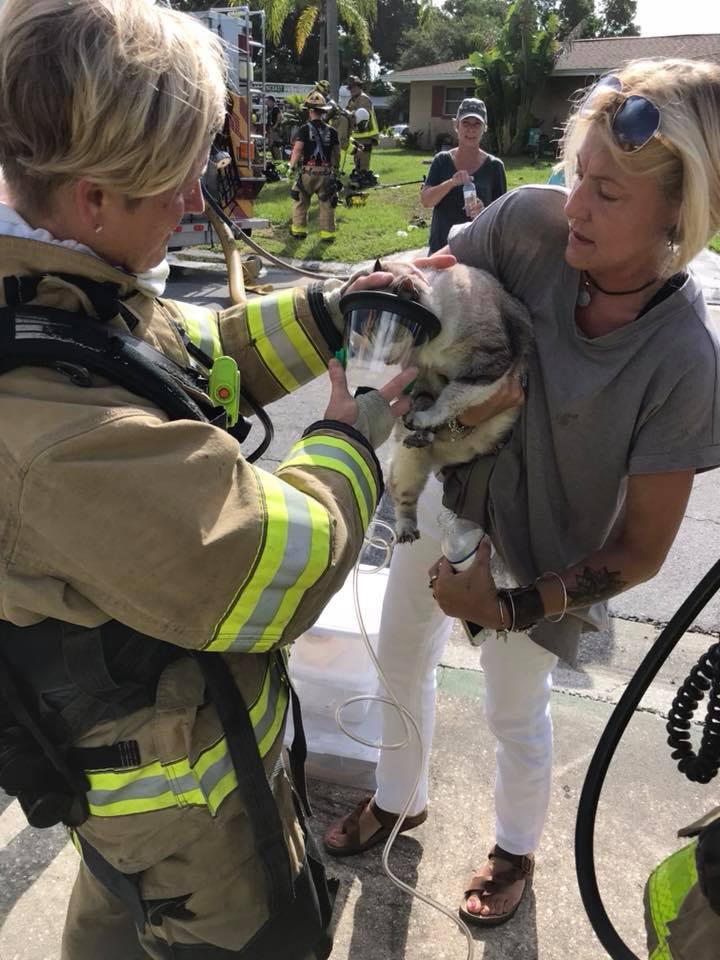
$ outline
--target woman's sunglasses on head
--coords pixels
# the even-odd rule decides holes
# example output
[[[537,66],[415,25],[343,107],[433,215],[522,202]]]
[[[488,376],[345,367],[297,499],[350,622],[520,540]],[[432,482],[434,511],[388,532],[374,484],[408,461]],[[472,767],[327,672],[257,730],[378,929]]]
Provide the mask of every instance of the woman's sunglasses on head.
[[[612,118],[611,127],[615,140],[622,150],[629,152],[635,152],[648,144],[659,133],[661,122],[660,111],[652,101],[642,95],[623,95],[621,79],[613,74],[601,78],[590,91],[583,102],[580,111],[581,115],[590,112],[590,108],[597,95],[610,90],[622,95],[624,99]]]

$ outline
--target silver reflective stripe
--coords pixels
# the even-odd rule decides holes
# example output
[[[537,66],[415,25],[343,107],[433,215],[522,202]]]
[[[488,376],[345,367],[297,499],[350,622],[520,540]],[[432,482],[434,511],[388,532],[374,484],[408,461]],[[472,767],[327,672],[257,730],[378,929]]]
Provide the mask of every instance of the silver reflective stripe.
[[[355,458],[337,446],[326,445],[321,442],[310,441],[302,443],[296,452],[311,455],[322,456],[341,461],[352,471],[363,494],[370,514],[373,510],[376,502],[376,492],[370,489],[366,476]],[[292,460],[294,450],[288,456]]]
[[[106,790],[94,789],[87,792],[88,801],[91,805],[100,806],[134,800],[138,800],[160,796],[172,789],[171,784],[164,775],[143,777],[118,789]],[[197,789],[197,783],[193,776],[189,789]]]
[[[274,620],[288,590],[295,586],[299,575],[307,568],[310,557],[313,533],[313,520],[309,510],[306,496],[288,485],[283,489],[287,510],[288,529],[282,559],[271,581],[262,592],[252,612],[238,635],[238,641],[242,636],[259,637]]]
[[[285,331],[278,301],[274,299],[260,301],[263,328],[277,355],[285,367],[301,385],[315,378],[316,374],[308,367],[299,354],[297,348],[292,342]]]

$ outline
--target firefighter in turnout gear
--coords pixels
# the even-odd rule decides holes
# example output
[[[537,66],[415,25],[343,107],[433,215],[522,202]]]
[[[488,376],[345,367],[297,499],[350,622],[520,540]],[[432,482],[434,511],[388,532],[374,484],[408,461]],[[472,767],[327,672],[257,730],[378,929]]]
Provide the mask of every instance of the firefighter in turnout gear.
[[[335,211],[338,201],[339,180],[337,174],[340,157],[340,150],[337,131],[324,121],[324,117],[329,108],[323,95],[318,92],[311,92],[304,104],[309,113],[309,121],[299,128],[293,146],[289,167],[299,173],[291,191],[293,202],[292,223],[290,229],[291,235],[298,238],[307,237],[307,217],[313,195],[318,196],[320,236],[323,241],[332,241],[336,235]]]
[[[343,341],[337,280],[284,291],[220,311],[164,299],[167,243],[184,212],[203,212],[200,177],[225,112],[224,55],[218,39],[188,15],[142,0],[47,0],[42,4],[5,0],[0,17],[0,158],[11,201],[0,206],[0,790],[17,798],[31,823],[42,828],[64,821],[81,858],[63,936],[61,960],[269,960],[322,960],[329,955],[332,900],[280,757],[289,703],[298,729],[299,711],[285,669],[287,646],[312,623],[353,566],[383,487],[375,450],[409,404],[400,395],[410,375],[356,400],[348,395],[341,367],[330,359]],[[333,384],[326,416],[309,426],[274,473],[248,464],[229,424],[329,370]]]
[[[645,915],[649,960],[713,960],[718,954],[718,943],[720,939],[720,806],[699,820],[677,832],[680,838],[692,838],[690,843],[678,850],[660,864],[652,873],[645,888]]]
[[[351,96],[345,108],[351,115],[351,126],[350,133],[353,150],[354,168],[350,178],[354,186],[364,187],[377,185],[377,178],[370,168],[373,147],[378,146],[379,129],[374,109],[370,97],[363,92],[363,82],[358,76],[352,76],[347,80]]]

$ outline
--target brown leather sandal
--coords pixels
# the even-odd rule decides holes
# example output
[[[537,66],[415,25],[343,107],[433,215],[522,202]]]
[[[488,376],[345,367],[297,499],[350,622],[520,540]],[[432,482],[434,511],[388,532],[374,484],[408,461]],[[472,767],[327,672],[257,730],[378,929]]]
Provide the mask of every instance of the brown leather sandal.
[[[490,927],[501,925],[513,917],[521,903],[534,872],[534,856],[512,855],[495,844],[488,855],[488,859],[481,869],[473,875],[464,894],[463,902],[459,908],[459,914],[466,923],[477,926]],[[468,897],[475,895],[480,899],[487,895],[503,894],[514,884],[523,880],[523,887],[519,897],[510,910],[500,914],[482,914],[472,912],[466,909]]]
[[[361,801],[351,813],[333,822],[324,834],[323,841],[326,851],[333,856],[347,856],[359,854],[378,844],[386,842],[399,816],[380,809],[371,796]],[[379,828],[361,844],[360,838],[359,823],[361,814],[371,804],[372,814],[380,824]],[[406,817],[399,831],[404,832],[420,825],[427,819],[427,809],[415,815]]]

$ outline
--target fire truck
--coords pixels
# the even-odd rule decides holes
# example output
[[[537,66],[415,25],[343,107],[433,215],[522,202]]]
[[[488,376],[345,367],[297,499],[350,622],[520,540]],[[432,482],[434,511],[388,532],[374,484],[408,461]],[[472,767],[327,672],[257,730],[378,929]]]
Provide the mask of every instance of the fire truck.
[[[228,90],[228,107],[224,128],[214,143],[206,185],[235,226],[244,231],[267,226],[269,221],[254,216],[254,202],[264,184],[266,71],[265,54],[265,10],[253,11],[246,7],[219,7],[192,14],[222,39],[229,59]],[[206,214],[185,216],[177,229],[169,247],[170,251],[215,242],[218,238]]]

